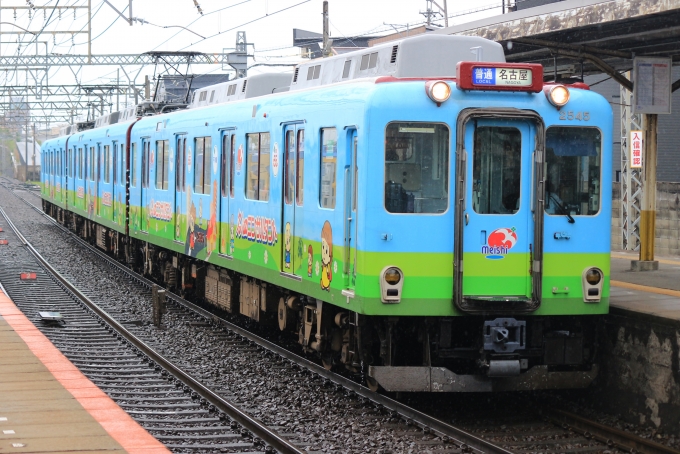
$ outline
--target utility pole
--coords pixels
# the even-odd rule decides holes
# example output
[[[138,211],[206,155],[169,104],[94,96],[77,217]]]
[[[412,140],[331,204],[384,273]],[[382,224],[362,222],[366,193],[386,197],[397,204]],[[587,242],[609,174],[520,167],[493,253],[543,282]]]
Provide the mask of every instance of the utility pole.
[[[117,106],[116,111],[120,111],[120,69],[117,69],[117,76],[116,87],[117,85],[116,95],[117,99],[116,100],[116,104]]]
[[[655,234],[656,200],[657,143],[658,123],[658,114],[646,114],[645,131],[643,144],[644,148],[644,160],[645,160],[643,172],[644,178],[642,202],[640,217],[640,246],[639,263],[636,264],[636,268],[642,270],[654,270],[658,269],[658,262],[654,258]]]
[[[33,138],[33,168],[35,172],[36,160],[36,127],[34,122],[32,126]]]
[[[324,0],[323,5],[323,44],[322,57],[325,58],[331,56],[332,52],[331,51],[331,43],[329,37],[329,24],[328,5],[328,1]]]

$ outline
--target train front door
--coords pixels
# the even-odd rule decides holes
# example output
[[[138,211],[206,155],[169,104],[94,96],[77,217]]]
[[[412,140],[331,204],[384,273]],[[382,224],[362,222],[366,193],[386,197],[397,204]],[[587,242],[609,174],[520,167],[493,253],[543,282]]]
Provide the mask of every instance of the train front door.
[[[343,273],[345,279],[344,286],[348,289],[353,290],[356,282],[357,266],[357,257],[356,253],[357,241],[357,227],[358,173],[357,155],[358,141],[356,129],[347,129],[347,164],[345,168],[344,183],[345,187],[344,240],[344,255],[345,253]]]
[[[284,132],[283,169],[283,212],[282,229],[284,241],[282,249],[281,272],[289,275],[300,276],[306,272],[311,277],[311,252],[304,250],[301,235],[302,217],[304,165],[304,130],[301,124],[287,125]]]
[[[464,148],[458,150],[457,196],[456,255],[456,302],[459,308],[466,310],[531,310],[540,299],[540,294],[535,294],[534,281],[534,263],[536,252],[540,256],[542,245],[536,250],[536,227],[533,214],[536,208],[537,180],[535,160],[537,145],[537,126],[532,120],[512,117],[493,119],[485,117],[471,119],[458,129],[464,136]]]

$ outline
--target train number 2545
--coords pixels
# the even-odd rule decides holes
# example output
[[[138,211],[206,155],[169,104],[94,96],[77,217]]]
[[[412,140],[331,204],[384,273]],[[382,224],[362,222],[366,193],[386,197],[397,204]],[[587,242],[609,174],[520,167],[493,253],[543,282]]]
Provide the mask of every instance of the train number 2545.
[[[559,120],[572,120],[585,121],[589,121],[590,117],[590,113],[586,111],[584,112],[576,111],[578,112],[570,111],[565,111],[560,111]]]

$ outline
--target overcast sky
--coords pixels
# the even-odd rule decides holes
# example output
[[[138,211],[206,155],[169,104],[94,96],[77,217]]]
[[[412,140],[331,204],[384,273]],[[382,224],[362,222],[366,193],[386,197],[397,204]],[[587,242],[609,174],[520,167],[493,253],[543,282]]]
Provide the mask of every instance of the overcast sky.
[[[102,0],[92,0],[92,54],[138,54],[153,50],[189,50],[210,53],[222,52],[234,47],[237,30],[246,31],[248,42],[254,44],[255,58],[249,60],[249,65],[256,63],[292,63],[300,61],[300,50],[291,46],[293,27],[322,33],[322,0],[197,0],[203,12],[199,13],[193,0],[132,0],[133,17],[149,22],[142,24],[136,21],[132,27]],[[58,9],[67,6],[87,6],[87,0],[30,0],[36,6],[48,6],[47,10],[39,10],[29,16],[28,10],[16,10],[16,20],[11,6],[26,6],[26,0],[1,0],[0,31],[20,31],[19,27],[34,31],[44,30],[41,35],[2,35],[0,50],[3,55],[32,54],[36,52],[36,40],[39,52],[44,54],[46,46],[49,53],[87,54],[87,34],[66,35],[49,33],[54,30],[69,31],[87,30],[87,9],[74,10]],[[329,0],[330,29],[332,37],[387,34],[395,31],[389,23],[398,28],[421,25],[425,17],[419,13],[426,10],[426,0]],[[50,71],[50,84],[94,83],[109,83],[116,78],[116,67],[85,67],[76,74],[70,68],[55,68]],[[449,26],[502,13],[500,1],[485,0],[465,2],[448,0],[449,16],[458,15],[449,19]],[[194,73],[218,73],[225,72],[222,68],[203,65],[192,68]],[[111,4],[128,16],[128,0],[108,0]],[[13,71],[4,71],[4,84],[13,84],[18,80]],[[145,74],[152,74],[153,68],[148,66],[139,75],[137,82],[142,83]],[[126,67],[126,71],[133,77],[140,67]],[[18,77],[19,84],[25,84],[25,73],[21,72]],[[459,14],[470,12],[471,8],[484,10],[473,14]],[[287,68],[272,68],[267,70],[283,71]],[[20,48],[17,39],[24,43]]]

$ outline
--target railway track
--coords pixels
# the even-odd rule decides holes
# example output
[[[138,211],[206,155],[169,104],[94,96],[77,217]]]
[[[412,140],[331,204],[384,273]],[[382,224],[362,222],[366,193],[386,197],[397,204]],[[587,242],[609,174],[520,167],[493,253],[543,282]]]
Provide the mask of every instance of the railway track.
[[[364,408],[362,415],[378,422],[381,428],[391,427],[392,431],[406,441],[404,445],[412,452],[430,451],[451,452],[626,452],[678,453],[672,449],[623,431],[619,431],[564,411],[544,410],[542,417],[497,423],[464,424],[465,430],[455,427],[406,405],[375,393],[344,377],[339,376],[235,325],[175,295],[169,294],[170,316],[191,314],[193,326],[206,326],[222,332],[222,342],[241,353],[250,352],[271,359],[276,367],[299,374],[324,389],[343,394],[342,398]],[[154,283],[136,274],[85,242],[74,237],[73,239],[113,270],[127,277],[139,288],[148,292]],[[151,424],[148,428],[163,442],[175,448],[170,442],[181,440],[183,435],[191,432],[176,431]],[[219,397],[218,393],[192,390],[188,394],[207,405],[216,406],[209,398],[211,393]],[[63,231],[70,233],[45,215],[34,205],[20,197],[18,197]],[[130,398],[130,394],[116,393],[117,389],[103,387],[114,399],[122,396]],[[299,440],[296,449],[310,448],[315,444]],[[367,450],[380,452],[382,444],[368,444]],[[366,429],[352,427],[352,434],[365,435]],[[144,403],[149,394],[138,394],[136,402]],[[171,402],[182,393],[176,391],[175,395],[169,395],[164,398]],[[180,387],[186,393],[187,384],[182,380]],[[209,375],[201,381],[214,382]],[[295,441],[295,433],[286,433],[291,439]],[[163,362],[149,356],[156,365]],[[272,444],[262,437],[269,448],[274,449]],[[138,407],[130,407],[134,417]],[[382,452],[402,452],[385,448]],[[226,417],[231,421],[240,422],[231,416]],[[221,415],[230,415],[220,408]],[[284,431],[292,429],[280,426]],[[253,403],[241,402],[247,406]]]
[[[165,317],[183,317],[183,325],[219,332],[222,342],[241,358],[248,353],[271,360],[270,365],[305,381],[321,394],[324,401],[329,395],[339,399],[353,418],[373,421],[381,431],[393,436],[405,447],[420,453],[423,449],[434,452],[476,452],[509,453],[505,449],[394,400],[376,393],[346,378],[333,373],[237,326],[176,295],[167,294],[171,309]],[[115,342],[125,343],[132,352],[116,360],[124,361],[132,355],[144,355],[146,366],[133,363],[127,365],[133,379],[141,379],[142,370],[151,369],[160,377],[169,376],[177,382],[172,385],[188,394],[192,403],[198,403],[206,407],[205,412],[223,415],[216,418],[226,426],[244,427],[245,445],[249,435],[253,435],[251,448],[257,448],[259,444],[280,452],[299,452],[303,448],[314,447],[308,437],[301,439],[293,432],[279,434],[248,414],[257,411],[251,407],[254,402],[239,402],[251,412],[245,412],[201,381],[215,386],[215,381],[195,367],[193,375],[179,368],[128,328],[133,327],[147,327],[142,323],[118,321],[110,314],[50,265],[21,233],[4,211],[0,209],[7,225],[13,230],[18,239],[40,264],[40,283],[56,279],[55,284],[75,299],[94,313],[97,319],[96,323],[104,332],[98,332],[102,339],[115,337]],[[122,369],[102,364],[109,372],[87,368],[89,362],[101,357],[113,347],[105,342],[100,349],[94,348],[90,356],[75,355],[76,360],[84,359],[84,373],[127,410],[152,433],[175,451],[208,449],[199,443],[175,445],[173,441],[185,440],[175,434],[180,431],[168,427],[160,428],[155,424],[146,425],[146,413],[153,399],[142,393],[154,391],[143,388],[127,391],[107,387],[111,381],[100,384],[101,374],[113,380]],[[103,261],[110,270],[123,276],[147,297],[154,284],[125,267],[78,238],[70,238],[94,256]],[[349,427],[353,437],[372,438],[371,423]],[[60,298],[53,304],[49,303],[40,307],[63,312],[69,328],[72,323],[69,310],[61,309],[67,300]],[[380,433],[377,441],[368,441],[365,452],[378,452],[385,445],[384,434]],[[38,309],[25,302],[31,296],[18,294],[18,305],[29,314]],[[42,213],[37,207],[18,197],[38,212],[48,222],[70,236],[69,232]],[[90,348],[98,347],[97,335],[89,335]],[[11,264],[10,269],[14,270],[29,267],[28,261],[22,264]],[[83,353],[84,347],[73,347],[73,352],[66,350],[64,354]],[[316,397],[317,410],[324,411],[322,399]],[[12,281],[12,276],[0,274],[0,281]],[[56,288],[42,290],[43,294],[56,294]],[[176,405],[192,405],[185,399],[177,401]],[[7,288],[12,299],[15,291],[10,284]],[[63,332],[67,328],[54,326],[50,329]],[[163,397],[172,402],[172,394]],[[59,344],[58,334],[52,342]],[[285,424],[275,428],[285,430]],[[40,322],[33,313],[34,322]],[[222,449],[235,449],[225,445]],[[173,433],[170,440],[167,432]],[[384,452],[393,452],[388,447]],[[130,405],[138,402],[139,406]]]

